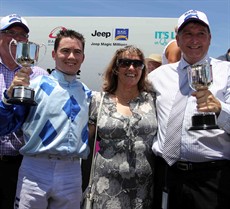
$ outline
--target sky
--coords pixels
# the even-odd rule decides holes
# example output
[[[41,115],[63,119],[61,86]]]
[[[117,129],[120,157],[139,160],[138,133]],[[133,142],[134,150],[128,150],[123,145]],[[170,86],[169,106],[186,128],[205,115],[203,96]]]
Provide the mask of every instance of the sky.
[[[54,17],[61,16],[68,16],[72,17],[79,16],[85,17],[87,16],[94,17],[92,16],[103,17],[150,17],[157,18],[155,17],[177,18],[189,9],[194,9],[202,11],[206,14],[209,20],[212,36],[212,41],[209,50],[209,56],[216,57],[225,53],[230,47],[230,0],[194,0],[190,1],[184,0],[130,0],[64,0],[60,1],[54,0],[0,0],[0,16],[4,16],[9,14],[16,13],[24,17],[41,16],[50,16]]]

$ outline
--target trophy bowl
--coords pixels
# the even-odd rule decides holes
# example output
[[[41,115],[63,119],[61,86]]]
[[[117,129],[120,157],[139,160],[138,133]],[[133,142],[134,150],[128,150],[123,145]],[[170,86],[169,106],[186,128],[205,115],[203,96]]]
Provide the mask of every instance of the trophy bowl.
[[[189,67],[188,68],[188,76],[189,84],[192,89],[196,91],[198,87],[203,86],[209,87],[212,83],[213,81],[212,68],[212,67],[207,61],[203,64],[193,65]],[[216,114],[213,112],[198,112],[200,113],[195,113],[192,117],[192,127],[189,128],[189,130],[202,130],[212,129],[216,129],[220,128],[216,125]]]
[[[12,57],[17,64],[22,67],[31,67],[37,64],[39,55],[39,50],[41,46],[35,43],[31,42],[18,42],[14,40],[12,40],[9,45],[9,50]],[[33,89],[29,87],[23,86],[17,86],[13,88],[12,97],[13,98],[8,99],[7,102],[13,104],[36,106],[37,104],[34,99],[34,95],[35,93]],[[12,44],[16,45],[16,54],[14,58],[11,51],[11,46]]]

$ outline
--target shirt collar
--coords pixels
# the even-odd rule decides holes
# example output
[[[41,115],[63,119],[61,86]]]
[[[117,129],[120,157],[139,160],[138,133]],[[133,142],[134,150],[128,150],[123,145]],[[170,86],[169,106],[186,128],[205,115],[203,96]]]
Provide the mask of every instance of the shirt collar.
[[[182,57],[179,64],[179,69],[186,69],[186,67],[190,65],[191,64],[189,64],[185,61],[183,57]]]
[[[210,64],[210,60],[211,60],[209,56],[208,55],[207,53],[201,60],[196,63],[193,64],[195,65],[204,64],[207,60]],[[190,65],[190,64],[186,62],[184,58],[182,57],[179,64],[180,69],[186,69],[186,67]]]
[[[71,80],[71,81],[66,80],[65,74],[59,70],[55,69],[57,70],[52,71],[51,75],[52,75],[56,78],[58,78],[61,82],[68,83],[76,82],[77,81],[77,77],[75,74],[73,77]]]

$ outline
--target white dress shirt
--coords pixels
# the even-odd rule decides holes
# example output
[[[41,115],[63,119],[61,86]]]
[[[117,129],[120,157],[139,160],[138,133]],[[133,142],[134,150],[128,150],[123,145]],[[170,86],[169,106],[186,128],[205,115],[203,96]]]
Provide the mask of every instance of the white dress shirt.
[[[190,95],[193,91],[191,88],[186,107],[183,121],[181,137],[181,151],[180,160],[195,162],[200,162],[213,160],[230,159],[230,63],[211,58],[206,57],[197,64],[202,64],[204,60],[209,59],[213,72],[213,83],[209,89],[212,93],[221,103],[222,109],[217,119],[217,124],[221,129],[197,130],[188,130],[192,125],[191,117],[197,112],[196,107],[196,98]],[[148,77],[156,93],[156,101],[158,125],[158,133],[154,140],[153,147],[152,146],[153,152],[157,155],[162,156],[162,152],[164,144],[167,124],[170,112],[174,102],[175,96],[179,88],[179,79],[181,72],[188,64],[182,57],[180,61],[172,64],[163,65],[148,75]]]

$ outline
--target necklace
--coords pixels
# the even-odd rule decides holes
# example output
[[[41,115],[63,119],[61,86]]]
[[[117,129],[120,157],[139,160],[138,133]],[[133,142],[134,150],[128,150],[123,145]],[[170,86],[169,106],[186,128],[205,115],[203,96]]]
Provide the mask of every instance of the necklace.
[[[132,95],[128,97],[126,97],[118,96],[116,93],[115,95],[116,101],[122,104],[128,104],[135,98],[136,98],[139,93],[135,94],[133,97]]]
[[[124,98],[120,97],[116,95],[116,101],[122,104],[124,103],[129,104],[132,99]]]

